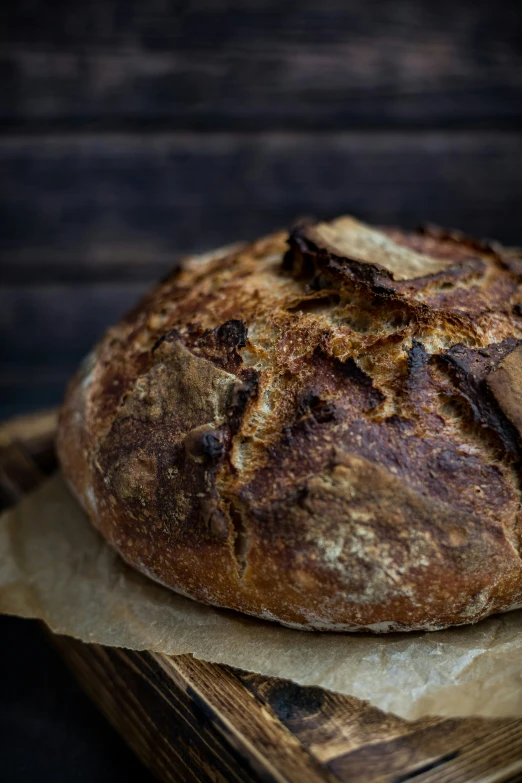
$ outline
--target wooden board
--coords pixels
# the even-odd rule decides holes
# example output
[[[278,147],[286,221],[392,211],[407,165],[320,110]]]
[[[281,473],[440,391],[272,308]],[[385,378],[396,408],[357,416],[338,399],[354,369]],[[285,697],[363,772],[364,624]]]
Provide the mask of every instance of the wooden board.
[[[99,283],[92,285],[51,284],[40,287],[31,284],[14,286],[0,284],[0,327],[6,336],[2,341],[0,364],[0,387],[1,415],[5,417],[38,404],[52,406],[60,402],[67,381],[72,375],[81,358],[89,351],[107,327],[121,316],[146,291],[146,283]]]
[[[366,4],[356,0],[235,0],[225,3],[203,0],[193,3],[152,0],[138,4],[120,0],[96,0],[46,4],[15,0],[3,0],[0,12],[0,67],[7,76],[0,115],[4,124],[22,129],[97,127],[155,127],[245,130],[275,128],[406,127],[519,126],[522,112],[522,60],[518,6],[510,0],[463,2],[420,0],[375,0]]]
[[[184,133],[51,135],[41,138],[18,136],[0,137],[0,243],[3,283],[27,284],[105,280],[148,280],[170,268],[180,253],[209,249],[280,229],[305,214],[328,218],[347,211],[373,222],[412,228],[427,221],[511,243],[521,242],[518,216],[522,203],[522,134],[514,132],[449,133],[440,131],[404,132],[348,132],[334,133]]]
[[[155,653],[139,653],[84,644],[64,636],[51,639],[86,691],[137,754],[162,782],[197,781],[220,783],[259,781],[283,783],[374,783],[403,783],[412,780],[416,783],[511,783],[522,780],[522,720],[473,718],[465,719],[427,718],[411,722],[384,713],[355,698],[336,695],[318,688],[303,688],[292,683],[198,661],[189,656],[170,657]],[[56,422],[53,413],[9,422],[0,429],[0,485],[2,505],[10,505],[56,468],[51,446]]]

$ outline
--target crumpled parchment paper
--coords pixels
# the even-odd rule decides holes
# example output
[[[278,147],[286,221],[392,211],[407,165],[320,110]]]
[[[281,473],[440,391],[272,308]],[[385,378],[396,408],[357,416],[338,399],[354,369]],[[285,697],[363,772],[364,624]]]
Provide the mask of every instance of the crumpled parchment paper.
[[[427,714],[451,716],[522,716],[522,610],[492,617],[476,625],[435,632],[384,635],[317,633],[296,631],[234,613],[202,605],[171,592],[129,568],[98,535],[59,474],[0,518],[0,612],[42,619],[54,632],[105,645],[157,651],[172,655],[190,653],[197,658],[222,663],[266,675],[288,678],[303,685],[315,685],[367,700],[382,709],[412,720]]]

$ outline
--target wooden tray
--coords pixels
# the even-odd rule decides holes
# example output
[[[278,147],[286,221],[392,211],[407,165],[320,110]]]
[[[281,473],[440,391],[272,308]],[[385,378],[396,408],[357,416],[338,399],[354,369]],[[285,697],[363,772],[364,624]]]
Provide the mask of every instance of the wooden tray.
[[[445,719],[434,717],[411,722],[384,713],[357,699],[335,695],[318,688],[303,688],[289,682],[260,676],[195,660],[190,656],[171,657],[154,653],[140,653],[80,643],[67,637],[54,636],[52,640],[83,687],[140,758],[163,781],[207,781],[217,782],[272,781],[295,783],[349,781],[355,783],[375,781],[456,783],[464,780],[485,783],[522,781],[522,719]],[[14,420],[0,427],[0,503],[5,507],[12,504],[56,469],[53,445],[56,417],[52,412]]]

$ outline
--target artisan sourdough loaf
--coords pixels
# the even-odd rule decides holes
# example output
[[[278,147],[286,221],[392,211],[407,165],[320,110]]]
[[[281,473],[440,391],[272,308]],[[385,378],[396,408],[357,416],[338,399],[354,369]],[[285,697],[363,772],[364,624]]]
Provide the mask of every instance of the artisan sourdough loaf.
[[[57,447],[65,475],[98,529],[129,564],[174,590],[198,600],[304,629],[390,631],[437,628],[473,622],[491,613],[511,609],[522,602],[521,522],[522,372],[522,253],[436,229],[419,231],[377,230],[347,216],[328,223],[302,225],[290,234],[279,233],[249,244],[187,260],[104,336],[70,384],[61,415]]]

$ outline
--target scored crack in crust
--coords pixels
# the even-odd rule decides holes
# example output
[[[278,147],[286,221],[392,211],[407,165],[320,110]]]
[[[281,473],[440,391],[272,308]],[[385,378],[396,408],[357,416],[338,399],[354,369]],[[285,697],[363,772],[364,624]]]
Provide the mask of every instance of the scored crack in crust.
[[[61,414],[57,447],[64,472],[96,526],[128,563],[184,595],[300,628],[386,631],[439,628],[473,621],[522,603],[520,459],[522,452],[522,253],[436,229],[419,231],[377,230],[345,216],[330,223],[309,224],[244,245],[188,259],[108,332],[71,382]]]

